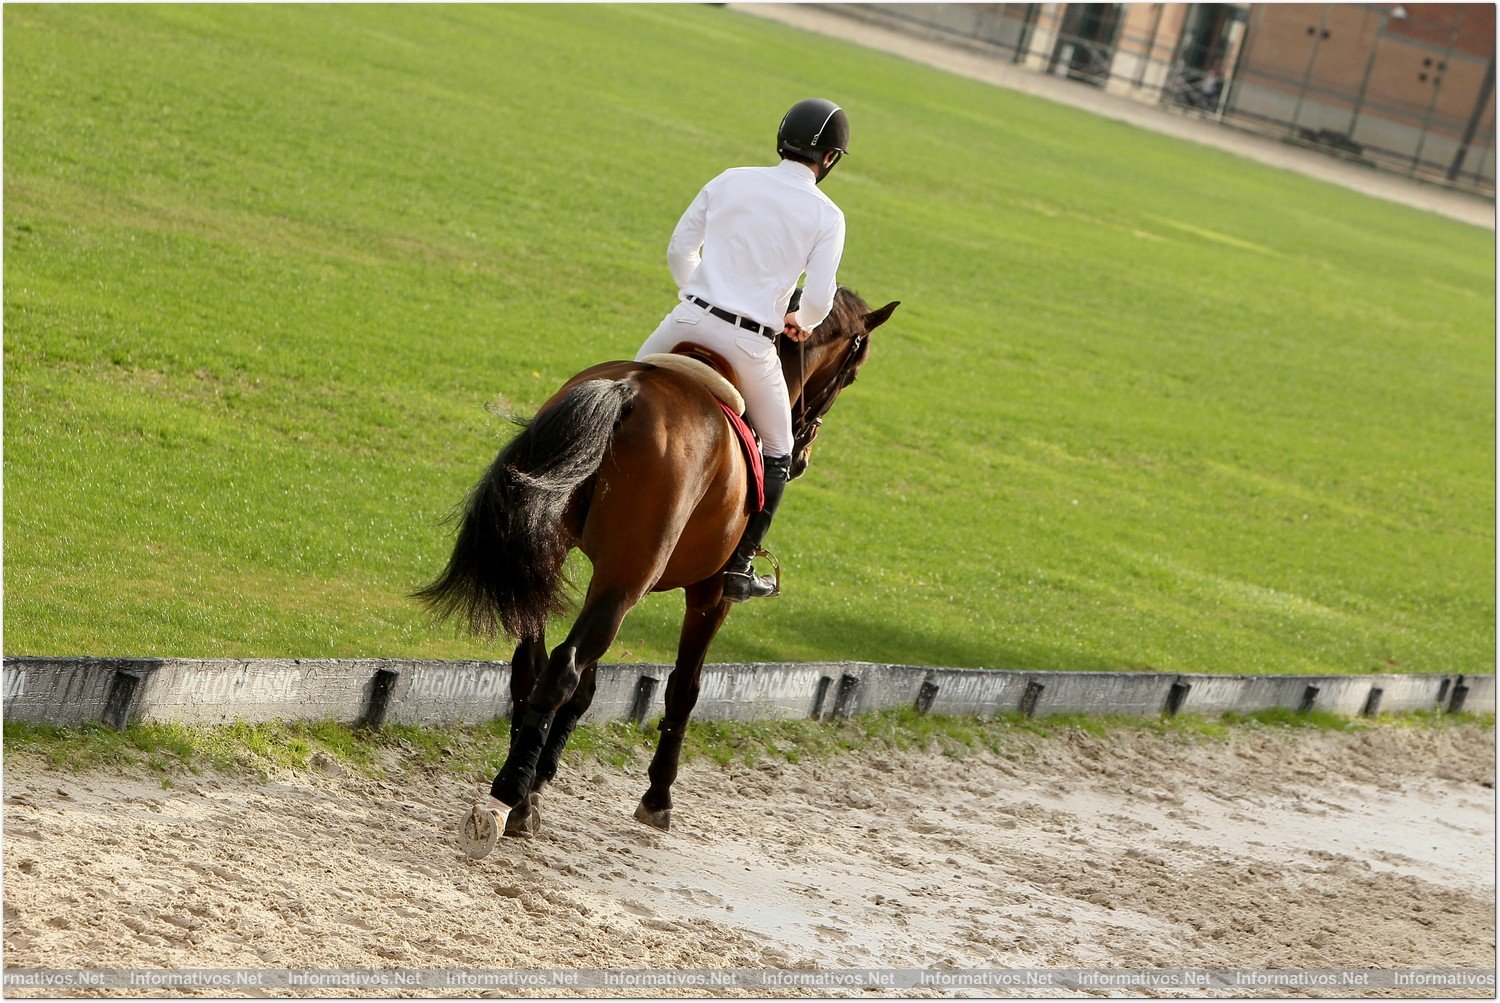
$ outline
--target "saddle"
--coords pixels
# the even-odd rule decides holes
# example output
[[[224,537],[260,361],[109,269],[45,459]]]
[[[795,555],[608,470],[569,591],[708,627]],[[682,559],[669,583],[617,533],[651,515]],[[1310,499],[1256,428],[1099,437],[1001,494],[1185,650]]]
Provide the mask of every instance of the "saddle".
[[[714,396],[736,436],[745,457],[748,472],[747,507],[751,514],[761,511],[764,506],[764,465],[757,438],[742,416],[745,410],[744,400],[736,386],[733,368],[720,353],[692,342],[683,342],[674,347],[672,352],[647,355],[641,362],[680,373],[698,382]]]
[[[668,353],[653,354],[642,358],[642,362],[674,370],[699,382],[719,400],[735,410],[736,415],[744,415],[745,403],[736,385],[737,380],[732,366],[721,354],[694,342],[681,342]]]

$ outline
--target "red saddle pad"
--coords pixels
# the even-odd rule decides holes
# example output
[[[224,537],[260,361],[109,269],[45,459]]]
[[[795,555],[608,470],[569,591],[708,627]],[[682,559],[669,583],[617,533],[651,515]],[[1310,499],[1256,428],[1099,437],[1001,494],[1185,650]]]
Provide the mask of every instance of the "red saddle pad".
[[[764,467],[759,445],[750,426],[723,401],[718,401],[720,407],[728,419],[739,441],[745,456],[749,474],[747,490],[747,507],[749,512],[754,513],[761,511],[764,505]]]

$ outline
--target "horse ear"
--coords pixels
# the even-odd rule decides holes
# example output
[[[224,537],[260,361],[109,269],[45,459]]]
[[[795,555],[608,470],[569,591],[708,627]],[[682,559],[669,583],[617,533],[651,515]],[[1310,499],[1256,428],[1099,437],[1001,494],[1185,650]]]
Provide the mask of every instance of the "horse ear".
[[[878,309],[866,314],[863,319],[866,332],[872,331],[887,321],[896,307],[900,305],[900,301],[893,301]]]

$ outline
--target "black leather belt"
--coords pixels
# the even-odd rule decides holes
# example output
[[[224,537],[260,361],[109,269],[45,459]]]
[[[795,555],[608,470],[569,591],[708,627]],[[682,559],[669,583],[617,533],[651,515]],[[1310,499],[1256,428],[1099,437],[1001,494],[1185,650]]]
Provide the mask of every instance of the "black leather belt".
[[[717,307],[698,297],[687,297],[688,301],[706,310],[714,316],[743,328],[760,334],[766,338],[774,341],[779,332],[748,317],[743,317]]]

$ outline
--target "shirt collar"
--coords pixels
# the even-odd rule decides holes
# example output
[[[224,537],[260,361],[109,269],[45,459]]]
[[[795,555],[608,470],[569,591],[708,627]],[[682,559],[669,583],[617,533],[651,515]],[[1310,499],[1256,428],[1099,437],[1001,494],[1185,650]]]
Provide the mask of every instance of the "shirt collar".
[[[792,178],[801,181],[816,183],[816,175],[812,167],[796,161],[785,159],[779,162],[777,169]]]

